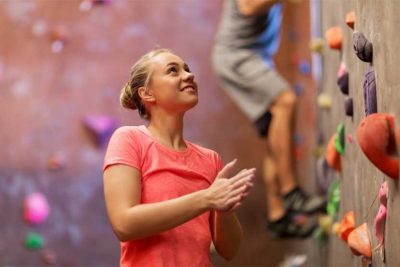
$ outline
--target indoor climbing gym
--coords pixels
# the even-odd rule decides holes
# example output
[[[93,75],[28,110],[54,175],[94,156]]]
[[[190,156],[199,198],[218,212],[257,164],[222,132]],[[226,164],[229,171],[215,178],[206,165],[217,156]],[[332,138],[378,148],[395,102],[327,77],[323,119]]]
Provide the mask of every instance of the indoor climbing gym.
[[[400,267],[400,189],[399,183],[400,115],[400,76],[398,72],[400,35],[395,32],[400,23],[400,1],[366,0],[0,0],[0,267],[360,267]]]

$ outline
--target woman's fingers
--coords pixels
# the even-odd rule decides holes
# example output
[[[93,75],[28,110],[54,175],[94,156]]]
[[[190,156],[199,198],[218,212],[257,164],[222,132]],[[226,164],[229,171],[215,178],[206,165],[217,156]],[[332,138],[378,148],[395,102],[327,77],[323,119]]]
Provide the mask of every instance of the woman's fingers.
[[[243,172],[238,174],[232,178],[228,180],[231,185],[232,185],[233,189],[240,187],[245,184],[252,184],[252,180],[254,177],[254,172],[250,170],[249,171]]]
[[[222,170],[218,173],[217,178],[224,178],[229,177],[230,172],[232,168],[233,168],[237,161],[237,159],[235,159],[225,165]]]

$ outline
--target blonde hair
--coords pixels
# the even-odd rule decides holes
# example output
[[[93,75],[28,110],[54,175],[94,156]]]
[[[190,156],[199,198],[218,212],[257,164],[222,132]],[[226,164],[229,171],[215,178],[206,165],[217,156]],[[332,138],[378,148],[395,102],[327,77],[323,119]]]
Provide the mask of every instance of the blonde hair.
[[[162,53],[172,53],[169,49],[162,48],[158,48],[152,50],[148,52],[139,59],[131,68],[129,81],[125,84],[121,91],[120,98],[120,103],[124,108],[136,110],[137,108],[141,118],[148,120],[150,119],[150,113],[146,110],[145,106],[140,97],[137,90],[141,87],[145,87],[149,84],[151,76],[151,71],[149,67],[151,60],[156,56]]]

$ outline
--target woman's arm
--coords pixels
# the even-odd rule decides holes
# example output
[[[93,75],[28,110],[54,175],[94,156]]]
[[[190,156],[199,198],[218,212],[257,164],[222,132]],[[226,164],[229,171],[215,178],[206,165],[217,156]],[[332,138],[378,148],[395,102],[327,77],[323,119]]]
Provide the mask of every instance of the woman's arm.
[[[210,220],[211,222],[213,241],[215,247],[218,254],[226,260],[232,260],[238,251],[243,238],[243,232],[239,221],[236,216],[235,212],[212,212]]]
[[[107,168],[104,173],[104,191],[107,210],[111,224],[116,235],[120,241],[124,241],[142,238],[156,234],[175,227],[182,224],[195,217],[207,211],[214,210],[226,210],[236,205],[241,199],[242,194],[246,191],[248,182],[252,179],[254,172],[250,170],[240,172],[230,179],[219,179],[215,182],[207,189],[198,191],[178,198],[156,203],[144,204],[140,204],[141,194],[141,177],[140,173],[137,169],[124,165],[114,165]]]
[[[240,206],[243,200],[248,196],[250,188],[253,186],[252,180],[248,180],[246,184],[246,189],[241,193],[240,200],[233,206],[229,210],[225,210],[213,211],[210,218],[210,223],[213,241],[215,247],[218,254],[226,260],[232,260],[237,253],[241,244],[243,237],[243,233],[242,228],[238,219],[234,211],[236,209]],[[217,174],[216,181],[223,179],[222,177],[229,177],[229,174],[233,166],[229,163]],[[255,169],[250,169],[253,173],[254,174]],[[248,170],[242,170],[243,172]]]
[[[259,14],[267,11],[271,6],[277,2],[279,2],[279,0],[236,0],[239,10],[240,13],[244,16],[251,16]]]

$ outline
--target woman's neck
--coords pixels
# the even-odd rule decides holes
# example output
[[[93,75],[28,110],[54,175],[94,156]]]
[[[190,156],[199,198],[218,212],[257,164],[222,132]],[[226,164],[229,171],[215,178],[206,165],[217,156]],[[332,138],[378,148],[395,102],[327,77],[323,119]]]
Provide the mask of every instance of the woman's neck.
[[[172,149],[177,150],[182,150],[186,149],[186,145],[183,138],[183,116],[178,117],[174,116],[162,115],[164,116],[156,116],[152,117],[149,125],[148,129],[152,136],[160,143]]]

